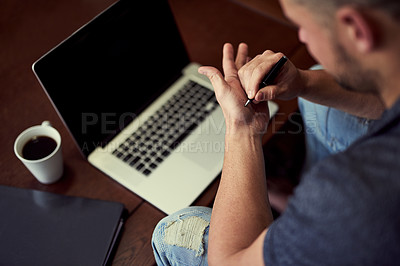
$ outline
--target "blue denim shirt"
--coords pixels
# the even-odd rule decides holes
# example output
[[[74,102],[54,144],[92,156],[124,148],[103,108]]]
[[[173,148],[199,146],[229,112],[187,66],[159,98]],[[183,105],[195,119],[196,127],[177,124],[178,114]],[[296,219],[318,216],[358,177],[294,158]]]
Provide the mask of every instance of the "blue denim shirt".
[[[391,109],[385,112],[380,120],[374,123],[367,135],[355,142],[346,150],[321,161],[305,174],[290,201],[287,210],[271,225],[264,242],[264,259],[266,265],[400,265],[400,100]]]

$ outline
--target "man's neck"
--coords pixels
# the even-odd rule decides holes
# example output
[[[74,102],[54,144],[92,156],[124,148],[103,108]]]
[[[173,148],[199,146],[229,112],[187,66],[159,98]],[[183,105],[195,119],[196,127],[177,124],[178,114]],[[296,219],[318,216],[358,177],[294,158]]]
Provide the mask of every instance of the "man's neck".
[[[380,94],[382,101],[387,109],[390,109],[400,98],[400,81],[399,81],[395,84],[397,84],[397,88],[392,87],[388,86],[383,90]]]
[[[384,15],[379,17],[381,22],[386,27],[382,27],[381,48],[378,52],[380,54],[380,58],[375,60],[375,64],[380,66],[379,68],[381,80],[380,81],[380,89],[379,93],[383,103],[388,110],[400,99],[400,55],[399,51],[400,41],[400,36],[397,34],[400,30],[400,24],[389,17]]]
[[[379,81],[380,89],[379,93],[383,103],[385,105],[386,109],[390,109],[397,101],[400,97],[400,55],[397,50],[390,53],[390,52],[382,56],[382,58],[378,64],[381,66],[380,70],[380,79]]]

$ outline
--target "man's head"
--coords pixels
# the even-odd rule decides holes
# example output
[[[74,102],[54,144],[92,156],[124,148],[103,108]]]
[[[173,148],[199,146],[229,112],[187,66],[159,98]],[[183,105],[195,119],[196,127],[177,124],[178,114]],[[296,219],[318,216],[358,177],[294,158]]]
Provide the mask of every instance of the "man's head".
[[[346,6],[351,6],[356,7],[362,9],[379,9],[396,20],[400,21],[400,6],[398,0],[327,0],[323,1],[317,0],[290,0],[292,2],[305,7],[311,11],[318,16],[319,15],[322,20],[328,21],[333,18],[336,11],[340,8]]]
[[[381,82],[386,79],[384,61],[388,59],[400,61],[400,50],[396,47],[400,47],[400,4],[399,0],[279,0],[286,14],[299,28],[299,39],[306,44],[311,55],[318,61],[345,87],[352,90],[380,93],[380,88],[385,85]]]

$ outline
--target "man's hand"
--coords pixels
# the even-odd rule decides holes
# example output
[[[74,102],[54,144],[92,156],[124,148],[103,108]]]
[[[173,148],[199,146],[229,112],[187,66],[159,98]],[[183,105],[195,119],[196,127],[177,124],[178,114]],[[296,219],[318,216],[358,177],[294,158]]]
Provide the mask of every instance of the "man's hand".
[[[227,134],[233,134],[240,133],[244,130],[248,133],[254,136],[257,135],[261,136],[266,131],[269,119],[269,112],[268,105],[266,102],[246,107],[243,106],[247,99],[247,96],[243,87],[239,79],[238,73],[248,61],[248,48],[246,44],[242,43],[239,46],[236,58],[235,60],[233,45],[229,44],[225,44],[223,50],[223,65],[224,77],[219,70],[213,67],[203,67],[199,68],[199,73],[206,75],[210,80],[214,88],[218,102],[219,102],[223,111],[225,117],[227,129]]]
[[[274,99],[276,98],[284,100],[288,100],[297,97],[300,93],[304,86],[304,84],[301,73],[289,60],[283,67],[275,80],[274,84],[265,87],[259,90],[259,85],[264,77],[283,56],[283,53],[275,53],[267,49],[263,54],[259,55],[238,70],[238,75],[241,83],[248,96],[249,99],[255,99],[255,103]]]

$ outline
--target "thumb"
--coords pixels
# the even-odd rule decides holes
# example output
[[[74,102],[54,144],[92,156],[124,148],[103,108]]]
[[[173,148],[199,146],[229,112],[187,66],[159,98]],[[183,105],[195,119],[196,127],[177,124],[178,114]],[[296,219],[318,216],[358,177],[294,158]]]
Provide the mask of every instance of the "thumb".
[[[208,77],[213,86],[216,91],[228,85],[225,80],[221,72],[217,69],[213,67],[205,66],[207,67],[200,67],[198,70],[199,73]]]

